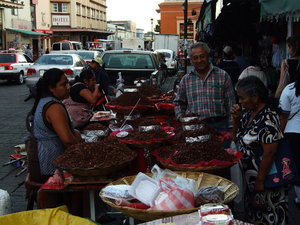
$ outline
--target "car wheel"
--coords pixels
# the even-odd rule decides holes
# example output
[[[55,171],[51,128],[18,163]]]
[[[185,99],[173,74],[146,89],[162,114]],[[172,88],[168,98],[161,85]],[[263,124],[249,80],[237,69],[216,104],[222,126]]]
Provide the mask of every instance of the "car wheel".
[[[16,81],[17,84],[23,84],[24,82],[24,76],[23,72],[20,72],[17,80]]]

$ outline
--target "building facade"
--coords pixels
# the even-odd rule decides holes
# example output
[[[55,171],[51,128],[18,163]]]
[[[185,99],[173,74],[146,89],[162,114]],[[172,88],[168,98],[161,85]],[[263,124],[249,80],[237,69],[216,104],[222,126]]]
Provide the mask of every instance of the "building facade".
[[[53,32],[52,42],[67,40],[80,41],[84,44],[88,41],[92,41],[95,39],[107,39],[105,38],[112,33],[107,31],[106,14],[106,0],[50,0],[51,28]]]
[[[159,4],[159,9],[157,10],[160,14],[160,20],[159,22],[160,26],[159,30],[160,34],[176,34],[180,35],[180,39],[183,39],[184,29],[184,9],[183,5],[185,0],[166,0]],[[188,39],[194,39],[196,32],[195,30],[196,24],[200,10],[204,0],[189,0],[188,3]]]

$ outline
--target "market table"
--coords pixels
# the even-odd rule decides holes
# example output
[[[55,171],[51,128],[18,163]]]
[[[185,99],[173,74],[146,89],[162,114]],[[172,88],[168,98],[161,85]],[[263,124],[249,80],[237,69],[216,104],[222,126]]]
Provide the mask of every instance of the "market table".
[[[177,225],[199,225],[199,223],[200,221],[198,212],[192,212],[194,213],[179,215],[171,217],[168,217],[144,223],[140,223],[139,225],[157,225],[163,223],[174,223]],[[235,224],[238,225],[252,225],[251,223],[247,223],[239,220],[234,220]]]
[[[89,195],[90,217],[94,222],[96,218],[95,205],[95,191],[99,191],[105,186],[113,180],[109,179],[103,179],[96,182],[74,182],[69,184],[62,188],[50,189],[42,188],[39,190],[37,199],[39,206],[42,202],[40,201],[43,201],[40,197],[42,193],[56,193],[75,192],[82,192],[86,191],[90,194]]]

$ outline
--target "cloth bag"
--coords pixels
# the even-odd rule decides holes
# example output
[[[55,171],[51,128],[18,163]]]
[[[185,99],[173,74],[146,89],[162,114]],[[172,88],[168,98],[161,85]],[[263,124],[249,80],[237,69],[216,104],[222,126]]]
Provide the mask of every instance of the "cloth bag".
[[[278,149],[273,163],[269,173],[266,178],[265,183],[265,187],[268,188],[274,188],[286,185],[296,183],[294,182],[299,182],[300,178],[299,173],[298,175],[296,164],[294,160],[293,156],[291,152],[289,143],[287,139],[283,138],[284,139],[280,140]]]
[[[183,209],[194,208],[195,202],[194,194],[188,189],[183,189],[179,188],[173,180],[169,178],[164,178],[159,180],[159,185],[162,191],[165,196],[163,200],[160,201],[152,207],[150,208],[153,210],[172,210]],[[159,198],[160,194],[158,197]]]
[[[63,101],[63,103],[65,106],[68,112],[71,119],[72,123],[75,128],[78,127],[85,125],[91,119],[93,115],[91,111],[91,108],[89,103],[81,103],[73,101],[71,97],[69,97]]]

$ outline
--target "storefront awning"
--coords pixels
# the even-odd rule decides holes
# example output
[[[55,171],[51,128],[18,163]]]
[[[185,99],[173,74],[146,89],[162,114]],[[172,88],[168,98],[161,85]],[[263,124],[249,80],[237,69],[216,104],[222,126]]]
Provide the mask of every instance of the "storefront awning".
[[[295,21],[296,21],[300,20],[300,7],[299,0],[260,0],[260,14],[261,20],[265,20],[269,21],[283,19],[287,20],[291,18]]]
[[[9,8],[18,8],[20,9],[24,7],[24,5],[19,3],[9,1],[1,0],[0,1],[0,7]]]
[[[21,33],[26,35],[37,36],[47,36],[47,34],[42,33],[29,30],[20,29],[10,28],[5,28],[8,30]]]
[[[88,29],[74,28],[76,29],[72,28],[53,28],[52,31],[55,32],[82,32],[97,33],[109,34],[108,35],[114,34],[115,33],[110,31],[104,30],[100,30]]]

